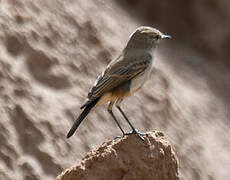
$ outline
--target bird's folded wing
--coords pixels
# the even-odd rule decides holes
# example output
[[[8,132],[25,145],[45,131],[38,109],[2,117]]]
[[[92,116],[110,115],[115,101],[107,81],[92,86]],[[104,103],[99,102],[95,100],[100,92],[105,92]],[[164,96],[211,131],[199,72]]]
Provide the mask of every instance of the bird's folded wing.
[[[91,90],[91,91],[88,95],[89,100],[93,100],[94,99],[101,96],[104,93],[109,91],[118,86],[124,82],[129,80],[133,78],[141,73],[144,73],[145,69],[149,66],[150,62],[151,56],[142,56],[137,59],[139,60],[134,60],[128,63],[126,63],[122,66],[117,66],[114,63],[114,67],[116,66],[116,68],[115,68],[111,67],[111,70],[107,71],[102,77],[101,76],[95,85]]]

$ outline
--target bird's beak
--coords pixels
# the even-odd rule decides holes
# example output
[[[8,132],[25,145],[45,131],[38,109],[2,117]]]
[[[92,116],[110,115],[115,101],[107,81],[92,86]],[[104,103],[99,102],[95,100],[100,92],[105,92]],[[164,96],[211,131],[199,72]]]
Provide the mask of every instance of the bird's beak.
[[[172,37],[170,35],[164,34],[160,37],[163,39],[172,39]]]

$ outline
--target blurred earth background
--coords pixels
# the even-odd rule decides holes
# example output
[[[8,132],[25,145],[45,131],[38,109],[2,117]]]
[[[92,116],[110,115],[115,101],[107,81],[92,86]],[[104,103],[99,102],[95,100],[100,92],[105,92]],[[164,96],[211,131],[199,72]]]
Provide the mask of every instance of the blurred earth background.
[[[13,179],[22,180],[53,179],[65,169],[75,164],[90,150],[108,140],[120,135],[120,131],[104,107],[100,107],[90,114],[71,139],[66,139],[66,134],[72,125],[74,117],[81,113],[79,108],[84,101],[97,76],[103,71],[110,60],[117,57],[127,42],[131,33],[140,25],[147,25],[155,27],[165,33],[171,34],[174,40],[162,42],[158,49],[156,56],[155,68],[150,79],[140,91],[133,97],[128,98],[123,104],[124,108],[134,125],[142,131],[159,130],[163,131],[173,146],[179,160],[181,179],[192,180],[226,180],[230,179],[230,62],[230,1],[202,0],[185,1],[179,0],[172,1],[130,0],[77,0],[48,0],[0,0],[0,179],[4,180]],[[126,130],[131,131],[118,112],[115,110]]]

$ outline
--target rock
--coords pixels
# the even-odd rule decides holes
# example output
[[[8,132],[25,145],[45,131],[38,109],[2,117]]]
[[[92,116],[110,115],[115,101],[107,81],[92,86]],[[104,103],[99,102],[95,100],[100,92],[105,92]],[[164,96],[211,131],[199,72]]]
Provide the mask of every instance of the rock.
[[[103,179],[118,180],[116,179],[125,180],[137,180],[141,179],[150,180],[179,180],[178,163],[176,156],[171,146],[164,136],[162,132],[157,131],[153,131],[148,133],[145,139],[145,142],[141,141],[136,135],[127,136],[106,142],[96,149],[90,152],[76,165],[66,170],[62,174],[57,177],[57,180],[98,180]]]

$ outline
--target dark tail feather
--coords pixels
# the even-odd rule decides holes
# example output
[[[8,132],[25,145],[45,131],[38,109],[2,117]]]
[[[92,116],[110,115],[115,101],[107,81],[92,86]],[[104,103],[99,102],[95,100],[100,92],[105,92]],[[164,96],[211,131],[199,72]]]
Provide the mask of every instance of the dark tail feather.
[[[87,104],[87,105],[83,111],[76,120],[73,125],[69,132],[68,131],[67,138],[68,138],[72,136],[80,124],[88,114],[92,108],[96,105],[100,98],[100,97],[91,102]]]

